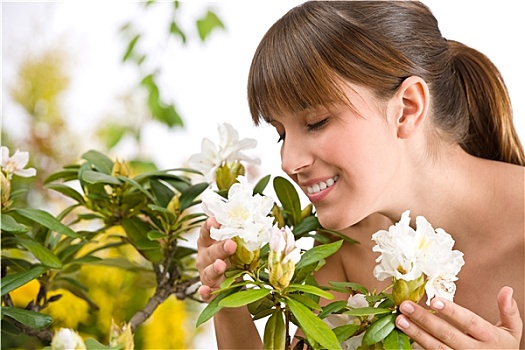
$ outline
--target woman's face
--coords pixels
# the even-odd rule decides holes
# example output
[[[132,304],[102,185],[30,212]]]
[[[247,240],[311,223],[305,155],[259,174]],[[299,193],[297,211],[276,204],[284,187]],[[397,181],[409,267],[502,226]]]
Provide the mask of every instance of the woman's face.
[[[399,181],[396,175],[399,169],[400,156],[395,127],[388,123],[384,110],[367,89],[351,84],[345,91],[354,108],[344,105],[337,106],[330,111],[326,110],[314,111],[308,110],[301,113],[276,117],[271,123],[276,129],[282,140],[281,156],[282,168],[300,187],[314,205],[321,224],[326,228],[337,230],[353,225],[373,213],[383,210],[385,205],[395,199],[390,194]]]

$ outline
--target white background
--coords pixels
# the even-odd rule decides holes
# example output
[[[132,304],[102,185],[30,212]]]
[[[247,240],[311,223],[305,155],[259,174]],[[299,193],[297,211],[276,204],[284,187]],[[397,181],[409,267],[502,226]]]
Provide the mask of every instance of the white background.
[[[154,55],[151,65],[163,68],[159,83],[167,101],[174,101],[186,124],[185,130],[168,131],[156,123],[149,124],[142,132],[146,155],[152,156],[160,168],[170,168],[184,163],[190,154],[200,152],[200,142],[204,136],[217,141],[217,123],[229,122],[233,124],[242,137],[254,137],[260,142],[258,148],[252,153],[263,159],[260,174],[280,174],[277,135],[270,127],[253,128],[246,101],[246,79],[252,55],[260,39],[271,24],[293,6],[302,2],[293,0],[223,1],[212,2],[198,1],[182,2],[184,17],[179,19],[187,28],[206,7],[213,7],[225,24],[227,30],[214,33],[205,44],[199,43],[194,32],[190,33],[190,44],[184,47],[177,45],[163,45],[167,31],[164,27],[168,12],[162,9],[168,3],[160,3],[146,12],[137,10],[142,6],[135,1],[107,1],[19,2],[2,2],[2,128],[14,135],[23,136],[25,115],[8,97],[6,87],[13,82],[18,63],[25,55],[37,53],[49,45],[62,47],[71,54],[70,66],[73,82],[63,99],[63,107],[73,130],[88,136],[109,112],[119,110],[115,105],[116,95],[136,83],[136,71],[120,62],[123,51],[123,42],[117,33],[119,27],[126,19],[135,19],[150,35],[146,45]],[[432,9],[439,21],[442,32],[446,38],[460,41],[485,53],[500,69],[510,92],[515,112],[515,123],[521,139],[525,141],[525,103],[524,94],[525,66],[522,52],[525,27],[521,12],[514,1],[428,0],[424,2]],[[200,348],[217,348],[210,332],[204,332],[195,345]],[[114,152],[120,157],[133,154],[133,146],[124,144]],[[87,139],[82,141],[86,151],[91,145]]]

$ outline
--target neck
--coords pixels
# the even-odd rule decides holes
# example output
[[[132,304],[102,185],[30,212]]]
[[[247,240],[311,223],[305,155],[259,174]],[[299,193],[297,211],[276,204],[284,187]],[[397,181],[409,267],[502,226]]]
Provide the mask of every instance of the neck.
[[[487,161],[472,156],[463,151],[459,146],[444,146],[446,153],[438,159],[425,162],[406,162],[407,165],[400,170],[403,181],[398,184],[397,193],[404,193],[404,196],[397,196],[386,209],[383,214],[395,222],[399,221],[401,213],[408,209],[410,210],[411,223],[415,225],[415,216],[423,215],[435,228],[440,228],[454,230],[458,228],[458,223],[467,222],[473,220],[470,208],[478,208],[491,205],[487,201],[487,181],[486,166],[482,172],[481,164]],[[477,214],[481,210],[476,210]]]

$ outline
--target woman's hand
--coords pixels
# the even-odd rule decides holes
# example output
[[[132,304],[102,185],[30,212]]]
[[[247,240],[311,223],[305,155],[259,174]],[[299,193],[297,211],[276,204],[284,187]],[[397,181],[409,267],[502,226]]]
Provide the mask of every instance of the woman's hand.
[[[212,291],[217,290],[224,279],[224,273],[228,267],[228,263],[227,258],[235,252],[237,245],[232,240],[216,241],[210,237],[210,231],[211,227],[220,228],[218,222],[211,216],[201,227],[199,237],[197,241],[198,250],[196,264],[199,272],[202,285],[199,289],[198,293],[205,302],[210,302],[213,298]]]
[[[523,322],[520,316],[516,301],[512,298],[513,290],[509,287],[503,287],[498,294],[497,301],[500,314],[500,321],[494,325],[468,310],[452,302],[439,298],[434,298],[431,302],[431,308],[445,318],[440,318],[422,307],[410,301],[405,301],[400,305],[400,309],[403,314],[397,317],[396,321],[397,327],[425,349],[519,349],[523,328]]]

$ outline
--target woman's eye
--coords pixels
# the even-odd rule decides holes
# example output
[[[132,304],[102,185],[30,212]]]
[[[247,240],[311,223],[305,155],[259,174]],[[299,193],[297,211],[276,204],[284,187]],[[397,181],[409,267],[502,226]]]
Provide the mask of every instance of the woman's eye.
[[[279,137],[277,142],[280,143],[282,140],[283,142],[285,138],[285,134],[283,133],[284,134],[279,134]]]
[[[311,124],[307,124],[307,129],[310,131],[314,131],[320,129],[324,126],[326,125],[329,120],[328,116],[327,118],[324,119],[318,122]]]

